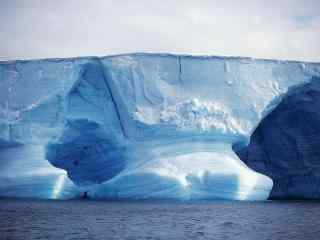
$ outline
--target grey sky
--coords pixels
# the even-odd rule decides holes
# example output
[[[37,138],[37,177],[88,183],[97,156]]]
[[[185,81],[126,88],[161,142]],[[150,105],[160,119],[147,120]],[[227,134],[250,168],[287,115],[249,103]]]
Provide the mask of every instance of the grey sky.
[[[103,55],[131,52],[162,52],[215,55],[252,56],[250,57],[320,61],[320,0],[196,0],[190,1],[184,0],[135,0],[31,0],[0,0],[0,60],[8,59],[60,57]]]

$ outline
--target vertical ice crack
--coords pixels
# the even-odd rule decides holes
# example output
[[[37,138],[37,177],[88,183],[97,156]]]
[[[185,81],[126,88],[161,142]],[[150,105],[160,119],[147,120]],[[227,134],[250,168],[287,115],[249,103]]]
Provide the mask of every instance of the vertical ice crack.
[[[109,83],[107,78],[106,78],[102,63],[101,64],[101,60],[98,58],[97,60],[102,72],[102,76],[103,80],[105,83],[110,94],[111,100],[113,102],[116,114],[119,121],[120,127],[124,137],[128,137],[125,130],[124,125],[122,121],[121,115],[119,111],[119,108],[116,101]]]
[[[8,128],[8,136],[9,134],[8,138],[9,142],[13,142],[13,131],[12,124],[9,123],[8,126],[9,130]]]
[[[182,83],[182,69],[181,60],[181,56],[178,56],[179,70],[179,82]]]

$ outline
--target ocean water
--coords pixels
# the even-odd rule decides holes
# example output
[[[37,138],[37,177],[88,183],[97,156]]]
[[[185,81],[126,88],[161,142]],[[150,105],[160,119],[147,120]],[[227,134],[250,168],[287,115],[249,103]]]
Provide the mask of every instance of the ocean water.
[[[320,239],[320,202],[307,202],[303,201],[295,202],[274,201],[260,202],[227,202],[223,201],[213,202],[184,203],[174,202],[121,202],[78,200],[63,201],[25,200],[0,199],[0,239],[52,239],[56,240],[67,239],[166,239],[230,239],[261,240],[268,239],[272,240],[283,239]]]

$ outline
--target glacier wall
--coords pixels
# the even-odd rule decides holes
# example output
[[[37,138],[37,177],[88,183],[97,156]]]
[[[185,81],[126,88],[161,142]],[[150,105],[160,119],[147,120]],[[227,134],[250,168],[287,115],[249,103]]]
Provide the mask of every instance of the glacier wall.
[[[92,198],[119,198],[136,199],[157,198],[189,200],[196,199],[217,199],[262,200],[268,198],[273,184],[270,173],[254,167],[250,168],[234,154],[248,144],[252,134],[262,119],[274,110],[292,87],[304,85],[320,75],[320,64],[238,58],[181,56],[164,54],[128,54],[115,56],[4,62],[0,64],[0,195],[52,198],[65,198],[78,197],[85,193]]]

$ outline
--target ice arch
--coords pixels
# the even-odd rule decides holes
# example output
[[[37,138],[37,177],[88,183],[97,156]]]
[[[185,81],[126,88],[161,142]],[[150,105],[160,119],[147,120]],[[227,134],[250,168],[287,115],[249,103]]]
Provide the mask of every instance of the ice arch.
[[[225,199],[244,199],[259,200],[267,198],[272,186],[271,179],[248,168],[233,151],[232,147],[246,145],[253,131],[261,119],[281,101],[282,96],[290,87],[308,82],[312,76],[319,76],[319,64],[251,59],[245,58],[200,57],[152,54],[130,54],[110,57],[7,62],[0,65],[1,82],[3,93],[0,97],[1,109],[1,132],[0,137],[5,144],[17,143],[27,147],[40,146],[46,153],[46,158],[55,166],[67,170],[68,175],[76,185],[72,185],[70,192],[88,191],[91,197],[124,198]],[[33,169],[33,166],[19,162],[25,169]],[[65,191],[63,184],[57,184],[60,193]],[[13,155],[4,161],[16,162]],[[22,182],[16,181],[12,188],[20,186]],[[47,171],[52,172],[54,168],[47,167]],[[31,155],[29,161],[37,161]]]

